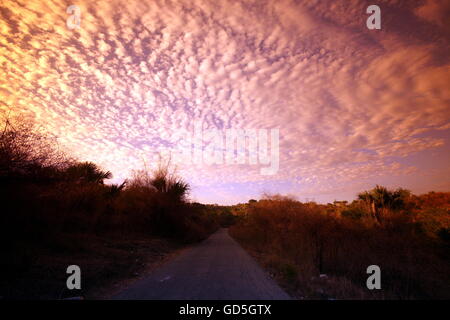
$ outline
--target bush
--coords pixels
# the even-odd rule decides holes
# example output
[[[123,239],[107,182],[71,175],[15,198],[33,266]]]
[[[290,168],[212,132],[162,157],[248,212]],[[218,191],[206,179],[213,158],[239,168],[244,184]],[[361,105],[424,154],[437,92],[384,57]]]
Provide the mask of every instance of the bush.
[[[289,198],[277,196],[264,198],[248,207],[246,213],[231,229],[231,234],[245,246],[255,252],[271,269],[280,274],[280,278],[290,280],[282,282],[292,294],[312,298],[331,297],[321,292],[317,292],[317,283],[311,279],[318,279],[320,274],[326,274],[327,278],[321,279],[322,287],[337,295],[331,298],[388,298],[392,299],[431,298],[449,298],[449,292],[446,284],[450,281],[450,269],[442,247],[424,233],[418,232],[418,222],[411,212],[399,211],[394,214],[388,213],[383,215],[383,224],[373,223],[376,218],[365,214],[356,202],[344,208],[341,215],[333,214],[328,206],[311,203],[302,203]],[[365,270],[371,264],[379,265],[382,269],[384,288],[383,292],[370,292],[365,286],[366,277]],[[439,233],[441,241],[446,241],[449,232],[441,229]],[[332,284],[338,285],[344,283],[347,291],[332,287]],[[288,270],[297,270],[296,275]]]
[[[344,217],[357,220],[362,218],[362,217],[366,215],[366,213],[363,209],[359,208],[348,208],[350,209],[343,210],[341,214],[342,216],[343,217]]]
[[[0,138],[0,200],[2,204],[2,212],[0,216],[2,243],[6,249],[7,263],[12,264],[21,261],[34,261],[28,254],[20,258],[17,252],[27,247],[63,248],[68,235],[73,235],[73,239],[82,239],[81,235],[96,235],[127,236],[133,234],[157,235],[171,238],[181,241],[197,241],[205,238],[218,227],[217,217],[189,203],[188,198],[190,187],[184,180],[171,171],[168,164],[162,165],[154,172],[136,171],[132,178],[120,185],[107,185],[104,181],[111,178],[112,174],[91,162],[80,162],[69,157],[56,150],[55,138],[27,123],[17,122],[7,119],[1,127]]]

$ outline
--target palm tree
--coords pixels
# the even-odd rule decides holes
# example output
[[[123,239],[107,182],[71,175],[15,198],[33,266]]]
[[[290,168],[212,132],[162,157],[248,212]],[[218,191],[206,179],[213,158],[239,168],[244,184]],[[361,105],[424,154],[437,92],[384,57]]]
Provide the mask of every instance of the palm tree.
[[[398,210],[404,208],[405,200],[412,195],[410,191],[405,189],[399,188],[394,191],[391,191],[386,188],[382,186],[376,185],[376,187],[371,190],[362,192],[358,194],[358,199],[365,202],[369,205],[370,211],[372,215],[377,221],[380,225],[382,223],[381,214],[382,209]]]
[[[76,163],[70,166],[64,171],[64,175],[66,179],[72,181],[80,183],[91,183],[104,184],[104,180],[112,178],[112,173],[109,171],[105,171],[98,167],[95,163],[89,162],[79,162],[81,163]]]
[[[169,166],[167,165],[160,165],[158,169],[153,173],[153,177],[151,179],[151,185],[159,192],[168,195],[170,199],[171,199],[177,202],[185,201],[187,196],[190,189],[189,184],[179,177],[174,173],[170,173]]]

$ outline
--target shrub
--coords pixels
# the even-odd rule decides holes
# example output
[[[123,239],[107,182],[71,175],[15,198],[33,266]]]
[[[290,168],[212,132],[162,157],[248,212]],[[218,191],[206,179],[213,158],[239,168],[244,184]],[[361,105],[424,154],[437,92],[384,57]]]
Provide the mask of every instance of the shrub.
[[[266,198],[248,207],[247,212],[231,229],[231,234],[245,246],[256,252],[269,267],[279,273],[281,278],[290,280],[283,283],[291,290],[300,290],[299,296],[314,298],[331,296],[317,291],[317,284],[311,279],[317,279],[321,273],[329,276],[321,280],[323,287],[338,295],[331,298],[388,298],[392,299],[431,298],[448,298],[450,294],[446,285],[450,279],[449,265],[445,259],[444,248],[438,245],[425,234],[417,231],[419,222],[411,212],[402,210],[391,213],[383,214],[383,224],[371,223],[376,217],[364,215],[364,211],[357,202],[346,206],[340,215],[333,214],[328,206],[311,203],[302,203],[286,197],[275,196]],[[384,290],[380,292],[369,292],[365,286],[366,277],[365,270],[371,264],[379,265],[383,273]],[[438,231],[441,241],[447,241],[448,231]],[[344,284],[348,291],[333,289],[332,284]],[[286,265],[295,266],[291,270],[297,270],[297,277],[286,270]]]
[[[82,162],[72,159],[58,151],[54,138],[43,131],[38,130],[32,124],[8,119],[1,125],[0,140],[0,199],[2,203],[1,230],[6,249],[13,255],[18,246],[35,245],[58,247],[58,242],[62,243],[67,234],[91,234],[120,235],[124,236],[136,233],[159,235],[185,241],[196,241],[204,238],[218,227],[217,218],[205,211],[191,205],[188,201],[189,185],[169,168],[169,164],[160,165],[155,172],[136,171],[133,177],[120,185],[108,185],[104,182],[113,175],[92,162]]]

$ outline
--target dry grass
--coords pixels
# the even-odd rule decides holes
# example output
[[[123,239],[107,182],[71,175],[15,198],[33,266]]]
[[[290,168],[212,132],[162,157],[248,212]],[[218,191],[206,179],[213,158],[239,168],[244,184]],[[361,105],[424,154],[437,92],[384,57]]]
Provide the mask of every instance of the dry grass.
[[[3,299],[62,299],[75,296],[80,296],[90,299],[95,299],[108,297],[112,291],[119,289],[123,281],[132,280],[140,276],[184,246],[179,243],[170,240],[145,236],[136,236],[124,238],[110,237],[100,237],[89,235],[78,235],[61,238],[56,247],[49,248],[27,246],[27,252],[21,254],[22,263],[10,265],[15,269],[9,270],[8,277],[2,278],[1,285]],[[66,268],[72,264],[80,266],[82,274],[82,289],[70,291],[66,287]],[[16,253],[10,258],[17,259],[20,255]],[[18,265],[23,267],[17,269]]]
[[[382,226],[368,214],[361,218],[350,218],[340,215],[341,209],[336,207],[330,211],[330,206],[318,205],[314,203],[301,203],[294,200],[277,196],[270,197],[248,206],[246,215],[242,217],[239,223],[231,228],[231,234],[258,259],[291,294],[302,299],[449,299],[450,267],[447,243],[435,237],[430,237],[422,225],[417,222],[414,215],[403,212],[385,212]],[[366,268],[371,264],[380,265],[382,272],[382,290],[369,291],[366,287]]]
[[[1,206],[0,229],[2,252],[0,271],[4,276],[0,284],[0,296],[7,298],[57,298],[65,296],[65,271],[68,265],[75,264],[80,265],[86,285],[81,294],[89,295],[92,290],[115,278],[121,277],[125,278],[136,271],[144,258],[153,261],[152,253],[164,255],[172,250],[173,243],[183,244],[202,240],[219,227],[217,215],[211,215],[203,208],[188,202],[189,185],[163,164],[156,172],[138,171],[132,178],[121,185],[108,185],[103,182],[113,175],[93,163],[76,161],[55,150],[54,138],[27,124],[6,120],[0,126],[0,202]],[[144,255],[141,249],[151,252]]]

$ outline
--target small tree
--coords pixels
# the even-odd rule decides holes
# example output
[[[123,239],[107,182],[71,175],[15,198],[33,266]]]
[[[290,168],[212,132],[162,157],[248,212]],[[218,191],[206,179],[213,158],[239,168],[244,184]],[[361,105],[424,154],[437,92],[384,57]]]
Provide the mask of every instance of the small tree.
[[[112,173],[108,171],[105,171],[98,167],[95,163],[89,162],[79,162],[81,163],[76,163],[70,166],[64,171],[64,175],[67,180],[78,183],[89,183],[104,184],[104,180],[112,178]]]
[[[411,197],[411,192],[405,189],[399,188],[394,191],[389,190],[385,187],[377,185],[371,190],[362,192],[358,194],[358,199],[368,204],[371,215],[372,215],[380,225],[382,222],[382,211],[386,209],[391,210],[399,210],[403,208],[405,204],[407,198]]]
[[[57,173],[64,168],[72,161],[63,153],[56,149],[57,143],[56,138],[51,135],[31,122],[18,118],[7,118],[0,119],[0,180],[4,181],[33,180],[37,180],[42,181],[53,180],[58,177]]]
[[[189,192],[190,188],[189,184],[176,174],[174,170],[171,173],[170,168],[170,162],[164,163],[160,163],[158,169],[154,171],[153,175],[150,181],[152,186],[155,187],[158,192],[168,195],[169,199],[175,202],[181,202],[185,201]]]

